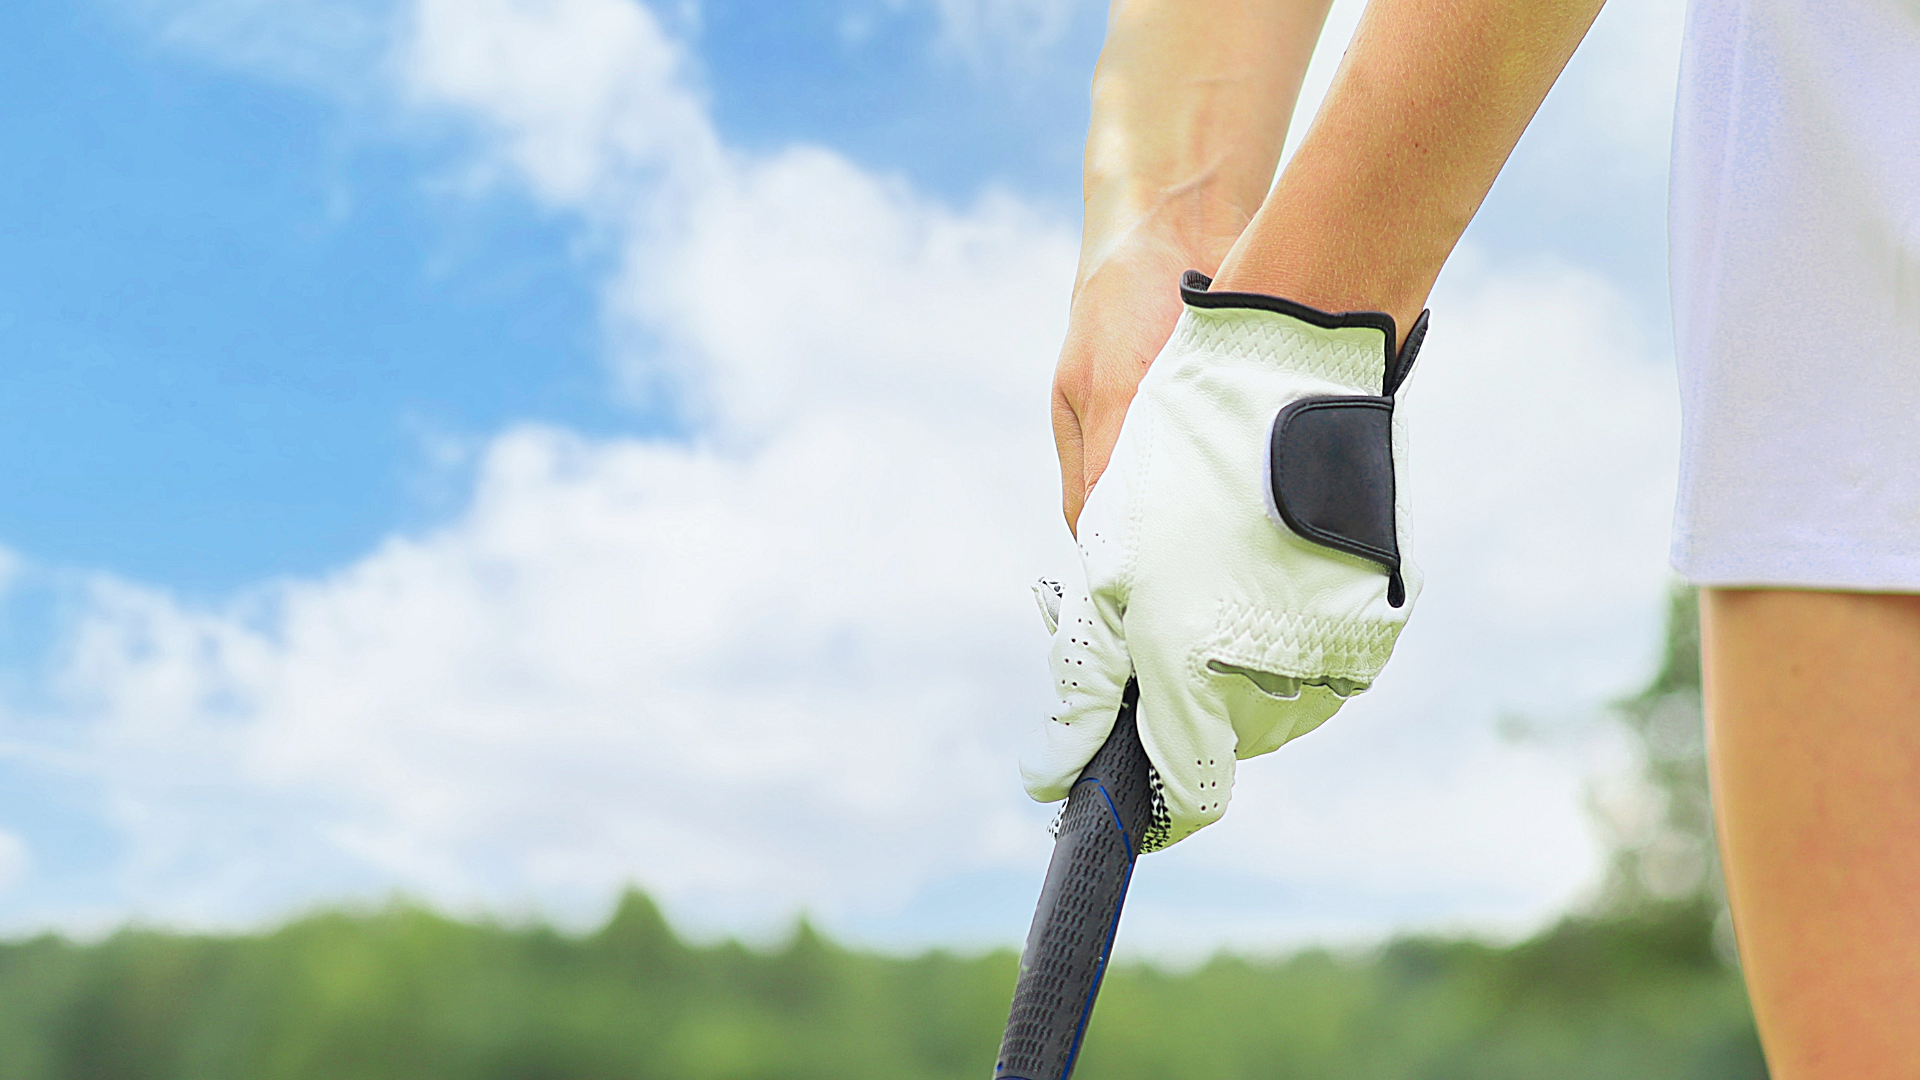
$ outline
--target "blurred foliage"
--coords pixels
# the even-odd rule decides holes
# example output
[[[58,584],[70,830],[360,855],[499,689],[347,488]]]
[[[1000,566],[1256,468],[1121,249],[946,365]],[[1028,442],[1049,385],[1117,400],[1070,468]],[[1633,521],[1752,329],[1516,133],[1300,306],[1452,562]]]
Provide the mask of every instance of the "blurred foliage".
[[[1600,910],[1621,913],[1680,900],[1697,900],[1724,910],[1724,892],[1716,848],[1709,790],[1701,685],[1697,591],[1678,586],[1670,595],[1663,660],[1653,679],[1639,693],[1613,704],[1612,715],[1621,725],[1636,760],[1627,784],[1596,792],[1593,803],[1596,821],[1611,853],[1607,875],[1599,895]],[[1722,948],[1730,948],[1730,927],[1722,925]]]
[[[402,904],[377,912],[316,914],[263,935],[212,937],[129,929],[95,945],[44,937],[0,945],[0,1080],[986,1080],[1015,980],[1015,955],[884,957],[841,949],[802,923],[782,948],[759,952],[733,942],[695,947],[678,939],[646,896],[630,891],[598,932],[573,937],[547,927],[465,923]],[[1712,849],[1700,724],[1698,645],[1691,591],[1673,599],[1665,663],[1647,689],[1615,706],[1637,758],[1628,797],[1595,805],[1614,852],[1600,903],[1517,945],[1422,937],[1348,954],[1315,949],[1271,961],[1220,956],[1188,972],[1122,965],[1110,973],[1077,1073],[1084,1080],[1749,1080],[1766,1077],[1740,977],[1732,967]]]
[[[771,951],[680,942],[645,896],[630,892],[604,929],[579,937],[544,928],[462,923],[404,905],[375,913],[315,915],[261,936],[211,937],[128,930],[91,946],[45,937],[0,946],[0,1078],[7,1080],[373,1080],[611,1080],[983,1080],[990,1073],[1015,972],[1011,952],[967,959],[937,952],[905,960],[845,951],[802,925],[785,946]],[[1220,957],[1188,973],[1122,965],[1110,975],[1078,1073],[1087,1080],[1227,1080],[1261,1078],[1744,1080],[1764,1075],[1739,979],[1714,952],[1710,907],[1679,903],[1618,920],[1574,919],[1517,946],[1418,938],[1351,955],[1314,950],[1272,962]]]

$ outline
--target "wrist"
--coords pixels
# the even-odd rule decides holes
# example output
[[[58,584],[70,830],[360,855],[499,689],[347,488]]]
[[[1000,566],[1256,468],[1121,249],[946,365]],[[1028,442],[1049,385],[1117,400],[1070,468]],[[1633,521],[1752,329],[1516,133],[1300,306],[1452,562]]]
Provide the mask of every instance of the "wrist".
[[[1277,296],[1327,312],[1378,311],[1392,316],[1399,333],[1406,333],[1422,310],[1458,230],[1422,227],[1433,215],[1430,208],[1405,200],[1355,198],[1356,185],[1320,175],[1310,167],[1290,170],[1213,277],[1215,289]]]
[[[1250,221],[1253,212],[1199,184],[1160,184],[1133,177],[1101,183],[1090,178],[1086,186],[1086,207],[1076,291],[1117,259],[1139,271],[1156,269],[1167,274],[1167,286],[1171,289],[1182,271],[1193,269],[1213,275]]]
[[[1393,320],[1398,346],[1424,309],[1433,281],[1428,277],[1409,275],[1402,266],[1384,266],[1352,255],[1354,244],[1320,246],[1304,244],[1287,249],[1250,254],[1243,249],[1230,254],[1214,277],[1213,288],[1218,291],[1248,293],[1277,297],[1330,314],[1382,312]]]
[[[1112,236],[1143,230],[1197,252],[1217,250],[1216,259],[1224,255],[1259,210],[1259,202],[1238,199],[1206,176],[1154,178],[1135,175],[1109,180],[1089,178],[1082,188],[1089,234]]]

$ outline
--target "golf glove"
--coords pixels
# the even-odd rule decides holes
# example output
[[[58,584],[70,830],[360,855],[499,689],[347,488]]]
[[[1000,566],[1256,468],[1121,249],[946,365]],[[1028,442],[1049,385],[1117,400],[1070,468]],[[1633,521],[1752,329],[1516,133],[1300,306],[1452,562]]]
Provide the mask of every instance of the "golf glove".
[[[1395,479],[1403,470],[1404,437],[1395,413],[1398,394],[1426,333],[1424,313],[1398,352],[1392,318],[1380,313],[1329,314],[1266,295],[1212,292],[1207,277],[1190,271],[1180,283],[1186,306],[1169,340],[1138,387],[1108,466],[1086,501],[1078,526],[1081,577],[1037,590],[1053,634],[1051,668],[1060,702],[1045,725],[1044,746],[1022,762],[1027,791],[1038,801],[1061,800],[1111,731],[1129,677],[1139,680],[1138,731],[1156,773],[1154,823],[1141,849],[1164,848],[1221,817],[1230,798],[1236,759],[1262,755],[1317,727],[1380,673],[1422,583],[1416,566],[1402,558],[1404,511]]]

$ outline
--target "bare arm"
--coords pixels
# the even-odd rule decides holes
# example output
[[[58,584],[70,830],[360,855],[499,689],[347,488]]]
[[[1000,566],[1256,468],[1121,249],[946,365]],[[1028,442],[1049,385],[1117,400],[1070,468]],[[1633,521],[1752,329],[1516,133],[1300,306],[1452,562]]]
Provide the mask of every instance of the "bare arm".
[[[1403,333],[1422,308],[1439,272],[1535,112],[1601,8],[1603,0],[1371,0],[1319,114],[1283,175],[1216,275],[1221,289],[1274,294],[1329,311],[1378,310],[1392,314]]]
[[[1156,229],[1185,246],[1223,256],[1268,194],[1304,74],[1331,0],[1114,0],[1107,40],[1093,81],[1093,110],[1085,161],[1086,233],[1076,293],[1096,273],[1115,243],[1142,226]]]
[[[1093,85],[1093,108],[1085,165],[1086,220],[1068,335],[1056,373],[1053,410],[1067,520],[1076,523],[1086,490],[1104,468],[1135,388],[1171,331],[1182,307],[1173,284],[1184,269],[1214,270],[1266,199],[1301,83],[1331,0],[1113,0],[1107,39]]]

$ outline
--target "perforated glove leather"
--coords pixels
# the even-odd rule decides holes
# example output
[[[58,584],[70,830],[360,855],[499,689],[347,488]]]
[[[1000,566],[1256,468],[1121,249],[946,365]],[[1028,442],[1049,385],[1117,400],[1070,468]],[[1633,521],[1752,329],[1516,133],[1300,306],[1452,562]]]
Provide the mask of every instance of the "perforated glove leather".
[[[1060,701],[1045,725],[1044,746],[1021,763],[1027,791],[1039,801],[1061,800],[1111,730],[1129,676],[1139,679],[1138,731],[1156,774],[1155,823],[1142,849],[1162,848],[1219,819],[1230,800],[1236,760],[1266,753],[1317,727],[1378,676],[1421,588],[1419,570],[1402,556],[1404,508],[1394,477],[1403,474],[1404,438],[1394,405],[1426,331],[1424,313],[1398,351],[1392,318],[1378,313],[1329,314],[1269,296],[1211,291],[1207,277],[1190,271],[1180,283],[1187,309],[1138,388],[1108,466],[1089,496],[1078,523],[1081,577],[1041,590],[1053,632],[1051,669]]]

